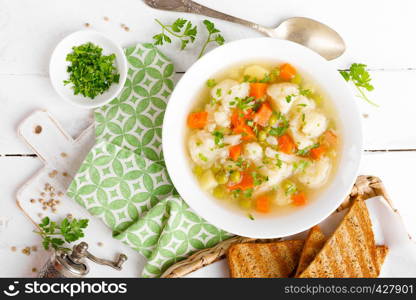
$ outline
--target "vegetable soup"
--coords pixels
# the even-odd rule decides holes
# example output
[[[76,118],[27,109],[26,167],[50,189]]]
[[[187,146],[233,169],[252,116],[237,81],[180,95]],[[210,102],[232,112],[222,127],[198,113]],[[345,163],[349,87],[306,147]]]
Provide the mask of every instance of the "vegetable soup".
[[[204,90],[195,101],[196,105],[187,118],[188,133],[186,137],[186,146],[193,172],[198,179],[202,189],[229,206],[247,212],[250,217],[288,211],[309,204],[329,182],[335,171],[339,155],[340,133],[337,127],[336,113],[329,100],[304,74],[300,74],[295,67],[288,63],[277,64],[265,63],[239,65],[228,69],[219,76],[209,79]]]

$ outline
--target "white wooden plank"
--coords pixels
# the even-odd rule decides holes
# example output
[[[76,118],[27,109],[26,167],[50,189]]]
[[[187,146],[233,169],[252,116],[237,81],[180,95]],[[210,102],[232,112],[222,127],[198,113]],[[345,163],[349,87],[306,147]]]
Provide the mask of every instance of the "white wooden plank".
[[[50,253],[42,249],[40,238],[32,231],[36,228],[31,222],[16,205],[16,190],[22,185],[36,172],[43,166],[41,162],[38,158],[24,157],[0,157],[0,180],[1,184],[0,211],[0,221],[6,222],[7,226],[0,226],[0,267],[0,277],[33,277],[38,274],[32,272],[32,268],[37,268],[37,270],[44,264]],[[83,208],[77,205],[72,205],[73,209],[71,212],[75,218],[90,218],[90,223],[86,232],[86,236],[84,240],[89,243],[91,252],[100,257],[112,259],[119,253],[124,253],[128,256],[128,260],[125,265],[122,271],[118,272],[108,267],[100,266],[93,263],[89,264],[91,268],[89,277],[139,277],[144,264],[144,258],[137,252],[113,238],[110,230],[99,220],[90,216]],[[28,257],[20,252],[24,247],[37,245],[38,251],[34,252]],[[10,251],[13,246],[18,247],[16,252]],[[52,219],[58,217],[49,213]],[[103,243],[103,247],[98,245],[99,242]],[[66,198],[65,201],[73,201]],[[38,195],[34,195],[31,197],[38,197]]]
[[[84,23],[89,22],[92,28],[106,33],[124,45],[151,40],[152,35],[160,31],[158,26],[153,19],[158,18],[165,22],[170,22],[180,16],[184,17],[183,13],[170,13],[149,8],[142,1],[132,0],[117,1],[107,0],[94,0],[86,1],[78,0],[57,2],[53,0],[1,0],[0,5],[0,69],[2,74],[46,74],[49,56],[54,46],[62,37],[71,32],[83,28]],[[363,61],[373,68],[399,68],[416,67],[416,44],[412,38],[416,20],[413,16],[416,6],[416,2],[412,0],[403,0],[399,2],[393,0],[341,1],[316,0],[312,3],[307,0],[279,1],[261,0],[230,0],[226,1],[214,0],[199,0],[200,3],[222,11],[266,25],[273,26],[291,16],[306,16],[322,21],[340,32],[349,47],[347,53],[333,64],[338,67],[344,67],[353,61]],[[179,70],[186,70],[195,59],[202,42],[199,38],[194,47],[187,51],[179,52],[176,45],[162,48],[173,58]],[[244,27],[223,21],[216,21],[217,26],[222,30],[227,41],[262,35]],[[204,17],[185,14],[188,19],[200,24]],[[120,27],[121,22],[130,28],[130,32],[125,31]],[[111,21],[104,21],[103,16],[108,16]]]
[[[379,104],[379,108],[373,107],[360,98],[355,99],[359,105],[363,114],[369,115],[363,119],[365,142],[365,149],[416,149],[416,132],[412,129],[416,127],[416,119],[414,115],[416,108],[416,98],[413,88],[416,78],[416,70],[412,71],[379,71],[371,72],[373,79],[375,90],[367,95],[374,101]],[[0,75],[0,98],[3,104],[3,108],[0,112],[0,154],[27,153],[33,153],[16,135],[16,128],[23,118],[36,109],[48,109],[51,113],[74,138],[93,121],[91,112],[72,106],[61,100],[51,87],[47,77],[35,75],[20,76]],[[350,87],[356,95],[355,87]],[[182,75],[177,73],[176,80]]]
[[[7,228],[0,229],[0,265],[7,266],[0,269],[0,277],[13,276],[35,276],[30,270],[34,267],[39,268],[48,255],[41,250],[30,256],[26,256],[21,253],[21,249],[27,246],[38,245],[40,241],[36,235],[31,232],[34,228],[30,222],[15,205],[15,191],[22,184],[37,170],[42,166],[37,158],[21,157],[0,157],[0,170],[15,170],[11,172],[0,172],[1,191],[0,206],[0,220],[8,220]],[[399,211],[410,234],[416,238],[416,201],[413,191],[414,178],[412,166],[416,165],[416,152],[395,152],[393,153],[366,153],[363,159],[360,174],[373,175],[380,177],[383,181],[395,206]],[[111,234],[102,223],[92,218],[91,226],[102,230],[103,235],[106,231],[107,239],[104,245],[119,245],[119,250],[128,254],[130,259],[125,272],[112,272],[105,268],[94,269],[101,276],[137,276],[142,268],[143,262],[139,255],[127,247],[111,239]],[[112,257],[113,253],[109,253],[108,247],[96,247],[97,238],[88,236],[87,241],[92,241],[91,247],[93,251],[104,257]],[[73,215],[86,216],[81,206],[77,212]],[[13,252],[9,249],[15,245],[19,251]]]
[[[394,205],[399,211],[400,214],[410,235],[414,238],[416,238],[416,197],[414,191],[414,166],[416,166],[416,152],[410,152],[371,153],[366,153],[363,158],[360,170],[360,174],[378,176],[383,182],[388,193],[391,198]]]

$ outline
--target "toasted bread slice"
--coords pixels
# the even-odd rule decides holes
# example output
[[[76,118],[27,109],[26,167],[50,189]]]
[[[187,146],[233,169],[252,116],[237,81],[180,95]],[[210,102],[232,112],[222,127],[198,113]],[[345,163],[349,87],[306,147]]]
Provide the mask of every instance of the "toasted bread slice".
[[[376,246],[376,253],[377,261],[379,268],[379,272],[376,277],[378,277],[381,271],[382,266],[386,257],[388,253],[389,249],[387,246],[383,245],[379,246]]]
[[[348,212],[334,233],[328,240],[312,262],[299,277],[308,278],[312,277],[327,278],[336,277],[340,278],[359,277],[377,277],[380,271],[380,267],[377,258],[375,242],[372,227],[367,208],[363,200],[357,199],[353,204]]]
[[[303,247],[304,241],[302,240],[291,240],[272,243],[249,243],[235,244],[229,248],[227,258],[230,269],[230,275],[234,278],[262,278],[285,277],[289,277],[295,270],[298,264],[300,255]]]
[[[322,232],[319,226],[313,226],[310,230],[306,239],[300,258],[295,277],[298,277],[309,265],[313,261],[317,254],[323,247],[326,241],[326,237]]]

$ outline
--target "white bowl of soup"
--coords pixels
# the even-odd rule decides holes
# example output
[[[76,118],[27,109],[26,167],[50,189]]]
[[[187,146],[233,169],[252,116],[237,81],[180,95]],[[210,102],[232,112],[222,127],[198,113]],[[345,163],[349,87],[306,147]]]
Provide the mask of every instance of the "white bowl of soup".
[[[343,78],[329,62],[305,47],[288,41],[266,38],[256,38],[231,42],[208,53],[194,64],[179,81],[170,99],[165,115],[163,127],[163,150],[167,168],[172,181],[180,195],[193,210],[211,224],[231,233],[254,238],[275,238],[299,233],[322,221],[336,209],[348,194],[356,178],[362,151],[362,132],[359,112],[349,89]]]

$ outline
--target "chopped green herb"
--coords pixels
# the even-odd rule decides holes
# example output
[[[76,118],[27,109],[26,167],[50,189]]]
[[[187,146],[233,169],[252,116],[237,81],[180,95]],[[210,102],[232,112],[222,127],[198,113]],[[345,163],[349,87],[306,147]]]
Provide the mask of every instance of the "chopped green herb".
[[[222,89],[221,88],[217,88],[219,89],[216,89],[216,95],[217,97],[221,97],[222,93]]]
[[[118,83],[120,77],[114,64],[116,57],[114,53],[106,56],[102,54],[103,49],[100,47],[90,42],[72,48],[73,51],[66,56],[66,60],[70,63],[66,70],[69,74],[69,79],[64,81],[64,86],[70,83],[75,95],[79,94],[92,99],[108,90],[113,83]]]
[[[254,181],[254,185],[256,186],[260,185],[264,182],[267,182],[269,180],[267,176],[262,175],[256,172],[252,172],[252,174]]]
[[[299,93],[301,93],[299,94],[309,98],[312,97],[313,93],[310,89],[300,89]]]
[[[207,162],[208,160],[206,156],[201,153],[199,153],[198,156],[202,161]]]
[[[285,195],[288,196],[293,194],[296,193],[297,189],[296,185],[294,183],[290,182],[288,182],[285,187]]]
[[[251,215],[249,212],[248,217],[250,220],[255,220],[255,219],[252,214]]]
[[[281,168],[282,166],[282,160],[280,159],[278,154],[277,153],[275,157],[276,161],[276,164],[278,168]]]
[[[294,171],[304,172],[307,167],[309,166],[310,162],[305,160],[301,160],[297,162],[295,162],[293,163]]]
[[[251,198],[253,194],[253,189],[251,188],[252,189],[248,189],[243,192],[244,197],[249,198]]]
[[[300,156],[305,156],[309,155],[310,151],[311,150],[315,148],[319,147],[319,143],[315,143],[317,144],[314,144],[310,146],[306,147],[302,149],[300,149],[295,153]]]
[[[218,131],[215,131],[211,134],[214,136],[214,140],[216,145],[221,146],[223,145],[223,140],[224,134],[222,132]]]
[[[296,95],[292,94],[285,97],[287,103],[290,103],[292,101],[292,97],[293,97]]]

